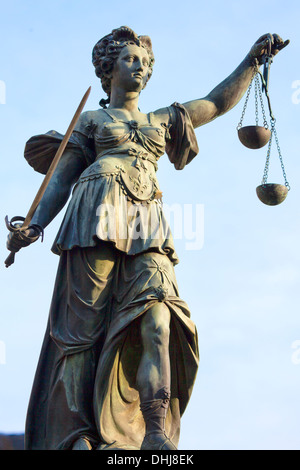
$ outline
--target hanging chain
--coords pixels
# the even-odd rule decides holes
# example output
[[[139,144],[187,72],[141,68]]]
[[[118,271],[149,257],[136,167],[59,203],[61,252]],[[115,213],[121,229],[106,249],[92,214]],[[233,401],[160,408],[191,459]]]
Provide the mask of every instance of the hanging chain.
[[[263,177],[262,182],[262,184],[266,184],[267,182],[269,167],[271,148],[272,140],[274,134],[274,136],[275,140],[282,171],[285,183],[285,187],[286,186],[288,190],[290,190],[290,186],[287,180],[286,174],[280,147],[276,129],[275,126],[276,119],[274,117],[270,119],[271,127],[271,136],[269,141],[267,154]]]
[[[269,128],[268,123],[266,117],[263,100],[262,93],[259,80],[259,76],[257,73],[255,77],[257,87],[258,89],[259,96],[261,107],[263,119],[263,124],[266,130],[267,129]]]
[[[274,118],[272,119],[271,120],[271,130],[274,135],[277,148],[278,154],[280,161],[282,171],[285,182],[285,186],[286,186],[288,190],[290,190],[290,186],[287,180],[285,169],[283,162],[283,158],[282,157],[277,134],[275,126],[276,119]]]
[[[266,117],[263,100],[261,88],[260,86],[258,70],[257,66],[253,68],[253,73],[250,84],[248,88],[244,105],[242,112],[241,118],[238,124],[237,129],[238,131],[242,126],[242,125],[245,114],[249,99],[250,94],[252,87],[253,81],[254,79],[255,91],[255,110],[256,122],[256,126],[258,126],[259,119],[258,102],[258,96],[260,102],[263,119],[263,124],[266,130],[267,129],[269,128],[268,123]]]
[[[271,134],[268,145],[267,155],[266,160],[263,177],[262,182],[262,184],[267,184],[268,175],[270,158],[271,148],[273,133],[271,128]]]
[[[257,79],[258,79],[257,73],[255,76],[255,110],[256,122],[256,126],[258,126],[259,119],[258,114],[258,90],[259,84]]]
[[[247,106],[251,90],[253,81],[257,73],[257,67],[256,65],[253,69],[253,73],[251,79],[247,92],[245,101],[244,106],[242,112],[241,118],[237,126],[237,130],[239,130],[242,126],[243,121]]]

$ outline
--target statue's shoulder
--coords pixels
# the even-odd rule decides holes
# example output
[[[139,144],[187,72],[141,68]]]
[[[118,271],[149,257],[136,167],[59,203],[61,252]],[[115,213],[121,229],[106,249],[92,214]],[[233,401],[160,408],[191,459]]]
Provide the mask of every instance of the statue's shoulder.
[[[85,125],[91,122],[92,121],[98,123],[100,123],[104,121],[107,116],[103,109],[99,109],[95,110],[91,110],[85,111],[81,114],[79,119],[80,123]]]
[[[159,123],[164,123],[169,126],[169,125],[173,123],[175,118],[175,114],[172,106],[167,106],[169,107],[164,107],[157,110],[152,113],[155,119],[156,119],[161,122]]]
[[[94,133],[98,126],[103,124],[107,118],[106,113],[101,109],[96,110],[91,110],[85,111],[80,115],[77,125],[76,123],[75,131],[79,132],[84,135],[89,136]]]

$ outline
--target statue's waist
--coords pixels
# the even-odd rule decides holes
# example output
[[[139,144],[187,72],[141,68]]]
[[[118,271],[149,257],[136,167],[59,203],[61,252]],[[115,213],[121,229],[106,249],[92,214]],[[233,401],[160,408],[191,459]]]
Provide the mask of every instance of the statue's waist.
[[[157,165],[155,157],[147,152],[141,151],[137,151],[134,149],[122,149],[121,151],[116,149],[116,151],[104,152],[98,155],[96,161],[85,170],[81,175],[77,183],[83,183],[87,181],[106,176],[115,176],[116,180],[120,183],[127,195],[135,200],[144,201],[153,200],[158,192],[159,188],[155,173]]]
[[[121,146],[113,148],[104,150],[98,153],[95,161],[99,161],[99,160],[103,161],[111,158],[116,158],[131,161],[131,165],[134,159],[139,159],[151,162],[155,166],[155,170],[157,170],[157,161],[159,157],[139,146],[134,147],[132,146]]]

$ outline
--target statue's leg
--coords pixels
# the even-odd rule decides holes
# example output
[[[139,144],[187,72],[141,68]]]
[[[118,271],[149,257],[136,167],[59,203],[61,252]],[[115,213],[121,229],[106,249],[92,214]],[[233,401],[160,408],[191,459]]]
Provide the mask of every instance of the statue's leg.
[[[83,298],[84,303],[88,305],[89,312],[82,312],[86,322],[89,320],[91,323],[91,328],[88,333],[91,339],[93,334],[93,328],[96,328],[97,318],[103,317],[103,330],[107,329],[104,325],[108,319],[104,320],[104,318],[109,312],[111,285],[113,280],[115,269],[115,263],[117,255],[116,250],[110,245],[103,242],[99,242],[98,247],[84,250],[85,254],[84,258],[88,266],[86,273],[80,272],[79,279],[80,279],[79,286],[76,286],[78,295]],[[88,436],[81,433],[80,437],[73,442],[72,450],[91,450],[92,446]],[[88,389],[91,394],[88,399],[89,403],[89,410],[91,410],[94,381],[94,377],[86,381],[82,376],[82,381],[76,388]],[[101,336],[98,354],[101,352],[101,347],[105,338],[104,330]],[[94,319],[84,315],[92,311],[92,316],[96,321],[94,325]],[[89,366],[85,363],[83,366],[87,374]],[[84,409],[84,399],[80,402],[80,406]],[[98,362],[98,358],[95,362],[95,368]],[[81,330],[78,335],[82,335],[83,331]],[[85,398],[87,394],[85,391]]]
[[[145,419],[146,431],[145,437],[141,447],[142,450],[176,450],[176,448],[168,438],[165,433],[165,421],[170,399],[170,364],[169,347],[170,325],[170,312],[167,306],[163,302],[158,302],[143,315],[141,322],[141,334],[143,351],[137,375],[137,386],[139,391],[141,404],[141,410]]]

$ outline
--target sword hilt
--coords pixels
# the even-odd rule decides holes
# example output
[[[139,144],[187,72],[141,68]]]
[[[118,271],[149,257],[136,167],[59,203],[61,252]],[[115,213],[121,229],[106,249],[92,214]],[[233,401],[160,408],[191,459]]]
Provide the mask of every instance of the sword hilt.
[[[43,242],[43,236],[44,232],[43,227],[36,224],[34,224],[27,226],[13,223],[18,222],[24,222],[26,218],[19,216],[14,216],[9,222],[8,216],[6,216],[5,219],[6,226],[9,231],[13,233],[17,233],[22,234],[21,239],[29,242],[23,245],[26,246],[35,241],[41,236]],[[8,251],[11,251],[10,255],[6,258],[5,262],[5,266],[8,267],[14,263],[15,255],[20,249],[21,247],[15,250],[11,249]],[[35,230],[39,233],[36,237],[29,237],[21,233],[26,230],[31,228]]]
[[[15,256],[15,252],[12,251],[8,257],[6,258],[5,263],[6,268],[7,268],[14,263]]]
[[[20,230],[20,227],[13,224],[13,222],[20,221],[20,222],[24,222],[25,220],[25,218],[20,216],[17,216],[13,217],[9,222],[8,216],[6,216],[5,219],[6,226],[9,231],[13,233],[14,233]],[[14,263],[15,255],[16,251],[10,250],[11,252],[5,261],[5,266],[8,267]]]

